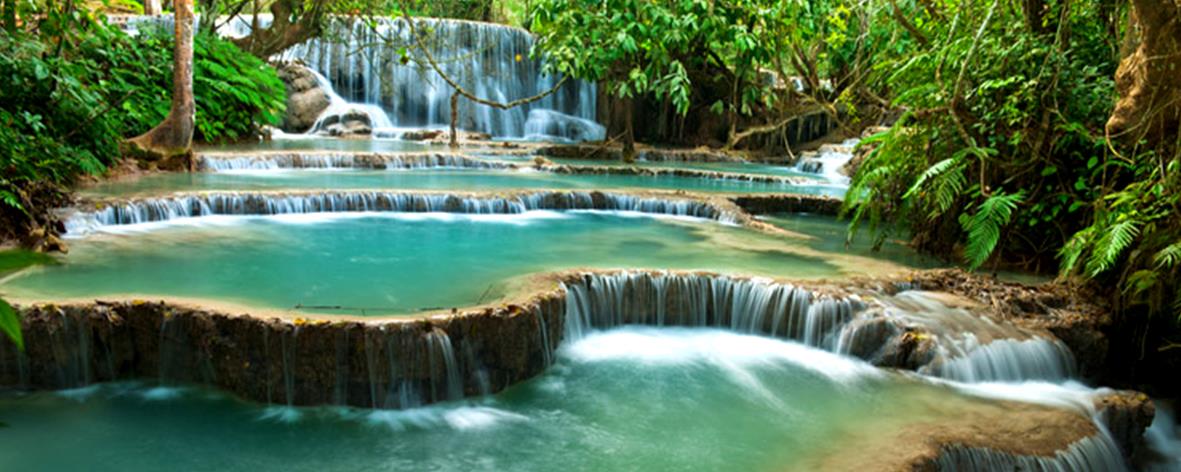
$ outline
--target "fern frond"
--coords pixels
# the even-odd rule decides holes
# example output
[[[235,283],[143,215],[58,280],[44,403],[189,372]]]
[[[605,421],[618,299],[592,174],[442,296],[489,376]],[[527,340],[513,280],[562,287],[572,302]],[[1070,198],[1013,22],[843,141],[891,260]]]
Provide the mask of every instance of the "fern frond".
[[[1059,256],[1062,260],[1060,267],[1060,274],[1065,275],[1075,272],[1078,267],[1078,262],[1087,248],[1091,244],[1095,230],[1095,226],[1090,226],[1074,234],[1059,251]]]
[[[999,241],[1001,234],[1001,229],[1011,221],[1013,213],[1024,199],[1024,192],[1020,191],[1014,194],[1007,194],[999,191],[979,205],[978,210],[972,215],[961,215],[960,222],[963,228],[968,235],[968,242],[965,252],[965,257],[970,270],[974,270],[984,263],[991,255]]]
[[[1095,242],[1088,260],[1086,269],[1090,277],[1094,278],[1113,267],[1118,258],[1131,246],[1140,233],[1140,222],[1132,219],[1128,219],[1108,227],[1102,236]]]
[[[946,172],[959,162],[954,158],[947,158],[932,165],[917,178],[915,182],[903,196],[904,199],[910,198],[919,193],[923,188],[926,182]]]
[[[1154,257],[1154,261],[1158,269],[1170,269],[1181,263],[1181,240],[1168,246],[1157,253]]]

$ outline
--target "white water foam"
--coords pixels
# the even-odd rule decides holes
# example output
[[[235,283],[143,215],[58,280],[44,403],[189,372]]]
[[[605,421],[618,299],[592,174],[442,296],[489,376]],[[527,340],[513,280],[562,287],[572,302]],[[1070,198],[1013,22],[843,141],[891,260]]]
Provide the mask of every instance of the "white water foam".
[[[842,384],[883,375],[882,371],[862,361],[816,349],[797,343],[715,329],[687,328],[624,327],[603,331],[596,331],[562,348],[567,356],[575,361],[588,363],[623,360],[650,365],[667,366],[703,363],[720,367],[740,377],[749,377],[749,369],[753,367],[767,367],[788,364],[816,373]]]

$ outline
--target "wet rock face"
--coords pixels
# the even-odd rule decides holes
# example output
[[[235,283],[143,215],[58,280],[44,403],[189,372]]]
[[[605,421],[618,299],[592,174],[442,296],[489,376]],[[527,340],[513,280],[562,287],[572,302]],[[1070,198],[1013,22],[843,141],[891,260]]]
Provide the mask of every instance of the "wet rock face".
[[[560,338],[562,299],[550,296],[525,305],[435,319],[385,323],[269,320],[142,302],[57,307],[53,305],[22,309],[27,351],[19,354],[7,340],[0,344],[0,385],[34,389],[78,388],[96,382],[140,378],[158,379],[162,384],[208,384],[258,402],[297,405],[333,404],[385,408],[401,408],[495,392],[540,373],[547,365],[547,354]]]
[[[809,213],[821,215],[838,215],[843,201],[835,198],[820,196],[789,194],[774,194],[772,195],[752,195],[736,197],[732,199],[739,207],[752,214],[799,213]]]
[[[371,116],[363,110],[355,109],[349,109],[344,112],[325,117],[320,123],[318,129],[320,133],[336,137],[359,136],[368,136],[372,134],[373,130],[373,125]]]
[[[1121,449],[1125,457],[1134,457],[1144,446],[1144,432],[1151,424],[1155,415],[1155,406],[1149,397],[1144,393],[1132,391],[1114,391],[1095,400],[1095,407],[1101,421],[1105,424],[1116,443]]]
[[[330,99],[328,93],[320,85],[309,68],[296,63],[284,63],[277,68],[279,78],[285,83],[287,94],[287,107],[282,129],[287,132],[300,133],[308,131],[313,125],[322,112],[330,106]]]

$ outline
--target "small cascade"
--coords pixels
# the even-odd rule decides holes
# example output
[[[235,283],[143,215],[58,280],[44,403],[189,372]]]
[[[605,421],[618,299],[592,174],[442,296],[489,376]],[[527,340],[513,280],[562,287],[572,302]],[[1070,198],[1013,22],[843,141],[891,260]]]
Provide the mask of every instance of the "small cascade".
[[[554,137],[561,137],[566,140],[575,142],[604,140],[606,136],[606,128],[590,119],[582,118],[547,109],[534,109],[529,112],[524,131],[526,139],[545,140]]]
[[[583,338],[590,330],[608,328],[631,324],[662,326],[727,327],[742,332],[775,336],[796,340],[814,347],[835,351],[840,332],[863,306],[859,299],[821,296],[804,289],[760,279],[742,279],[710,275],[622,272],[609,274],[586,274],[577,282],[563,284],[567,294],[565,337],[567,341]]]
[[[998,324],[987,318],[973,313],[968,309],[954,307],[937,298],[941,295],[915,290],[900,293],[889,299],[890,305],[887,309],[889,315],[906,321],[933,335],[938,353],[938,359],[919,370],[925,374],[965,382],[1044,380],[1042,381],[1065,381],[1075,374],[1075,361],[1070,351],[1061,341],[1005,324]]]
[[[299,327],[295,326],[290,332],[290,336],[284,335],[280,335],[284,386],[286,405],[290,407],[294,406],[296,378],[295,368],[296,356],[296,345],[299,331]]]
[[[205,170],[218,172],[292,169],[374,169],[397,170],[439,169],[479,169],[484,170],[517,168],[513,163],[475,158],[456,154],[439,153],[419,154],[368,154],[325,152],[286,152],[284,153],[265,153],[254,155],[230,154],[203,154],[198,157],[199,166]]]
[[[312,73],[320,87],[324,90],[329,99],[329,105],[320,115],[306,134],[326,134],[330,135],[353,134],[367,134],[377,136],[388,135],[396,132],[395,126],[386,113],[379,106],[365,103],[353,103],[346,100],[336,93],[331,84],[321,73],[313,69]],[[368,128],[368,132],[359,132],[359,130],[340,128],[349,122],[355,122],[364,123]]]
[[[1010,339],[998,339],[983,345],[978,345],[971,333],[964,333],[968,348],[961,345],[962,353],[945,361],[930,373],[941,377],[964,382],[1042,380],[1062,381],[1071,377],[1074,370],[1073,357],[1067,348],[1060,342],[1039,337],[1020,340]]]
[[[427,349],[430,369],[430,384],[431,398],[433,402],[458,400],[462,398],[464,393],[463,379],[459,372],[459,368],[454,349],[448,334],[440,329],[435,329],[424,336]],[[440,378],[436,376],[440,371],[444,375]]]
[[[817,174],[830,182],[838,184],[847,184],[850,178],[840,171],[853,157],[853,148],[859,143],[859,139],[851,138],[838,145],[822,145],[817,151],[806,153],[801,156],[795,167],[796,171],[812,174]]]
[[[63,315],[61,316],[62,330],[51,333],[51,351],[54,358],[56,385],[60,388],[78,388],[88,386],[93,379],[91,368],[92,357],[90,325],[84,317],[77,319]],[[18,368],[23,370],[25,366],[23,361],[24,357],[23,353],[18,353]],[[27,374],[23,371],[19,373],[22,379]]]
[[[1155,415],[1152,423],[1145,433],[1145,439],[1152,455],[1142,469],[1149,472],[1164,472],[1181,470],[1181,428],[1170,405],[1157,401],[1155,405]]]
[[[1034,471],[1057,472],[1092,471],[1122,471],[1127,469],[1118,446],[1106,435],[1102,434],[1082,439],[1072,444],[1066,449],[1058,451],[1052,456],[1018,455],[988,449],[960,447],[945,447],[936,461],[936,467],[942,471]]]
[[[363,332],[362,345],[366,362],[367,384],[369,388],[370,402],[370,408],[379,408],[385,404],[379,401],[382,397],[378,396],[379,385],[378,370],[379,366],[378,362],[377,341],[373,339],[373,333],[380,330],[367,330]]]
[[[503,196],[478,196],[458,194],[369,191],[335,191],[316,193],[211,192],[195,194],[180,194],[167,197],[140,199],[104,204],[94,211],[76,211],[65,220],[66,233],[72,236],[88,234],[104,226],[139,224],[213,215],[272,215],[351,212],[438,212],[472,214],[516,214],[538,210],[599,210],[622,211],[713,219],[733,223],[737,217],[707,202],[685,199],[670,199],[597,192],[555,192],[551,191],[511,194]]]
[[[418,386],[399,373],[399,363],[395,353],[399,351],[396,332],[383,329],[382,332],[385,336],[385,347],[388,377],[386,393],[383,408],[411,408],[423,405],[423,396]],[[410,357],[402,363],[409,365],[418,363],[418,358]]]

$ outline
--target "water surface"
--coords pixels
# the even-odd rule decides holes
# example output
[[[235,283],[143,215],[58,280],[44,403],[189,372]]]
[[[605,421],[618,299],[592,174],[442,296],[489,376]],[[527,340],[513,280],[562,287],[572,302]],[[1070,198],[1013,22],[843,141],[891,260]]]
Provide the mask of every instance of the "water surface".
[[[175,219],[167,222],[102,227],[104,233],[76,240],[60,265],[31,268],[0,284],[0,291],[15,298],[42,300],[139,295],[210,299],[278,310],[301,306],[303,311],[355,314],[409,313],[490,302],[511,293],[513,281],[529,274],[579,268],[647,268],[696,270],[790,278],[813,278],[898,272],[906,267],[889,261],[814,250],[806,239],[760,233],[707,220],[660,217],[619,212],[538,212],[508,215],[484,215],[417,213],[342,213],[285,215],[264,217],[220,216]]]
[[[822,185],[794,185],[726,179],[715,179],[669,176],[599,175],[568,175],[528,170],[471,170],[449,169],[419,170],[306,170],[300,169],[186,173],[164,173],[147,175],[131,180],[107,181],[81,190],[80,194],[92,196],[126,196],[188,191],[225,190],[348,189],[400,189],[423,190],[489,191],[516,189],[600,190],[611,189],[653,189],[719,193],[797,193],[842,196],[845,189]]]
[[[541,376],[490,398],[402,411],[388,411],[330,407],[291,409],[250,404],[204,389],[157,388],[153,385],[111,384],[64,392],[0,396],[0,466],[0,470],[77,470],[130,472],[164,470],[251,472],[262,470],[519,470],[523,471],[678,470],[814,470],[827,456],[860,454],[878,457],[887,452],[878,441],[905,426],[950,419],[993,403],[873,368],[866,364],[788,342],[711,330],[628,328],[593,334],[558,351],[557,364]]]

